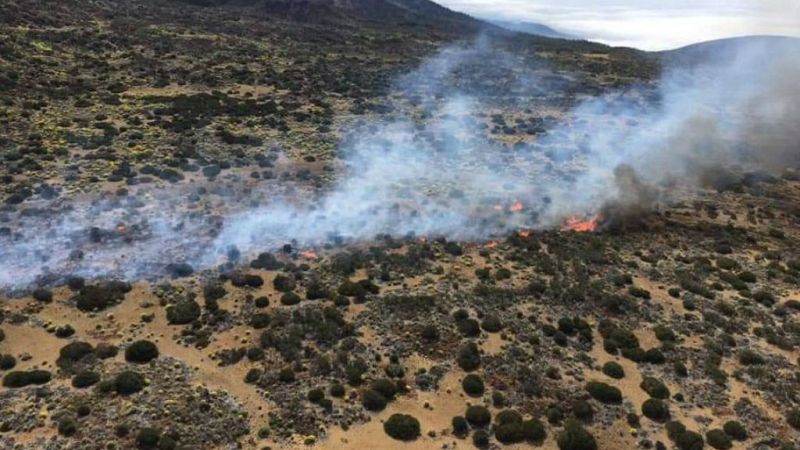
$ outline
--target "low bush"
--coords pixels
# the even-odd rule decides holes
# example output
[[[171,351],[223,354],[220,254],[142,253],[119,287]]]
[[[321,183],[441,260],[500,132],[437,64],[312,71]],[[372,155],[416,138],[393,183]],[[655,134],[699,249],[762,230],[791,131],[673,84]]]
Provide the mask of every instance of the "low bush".
[[[145,377],[139,373],[132,371],[124,371],[117,375],[114,380],[114,388],[118,394],[126,396],[131,395],[140,391],[145,387]]]
[[[51,380],[52,376],[50,372],[45,370],[35,370],[21,371],[12,371],[7,373],[3,378],[2,383],[4,387],[13,388],[19,388],[31,385],[40,385],[48,383]]]
[[[473,426],[477,428],[487,427],[491,422],[491,414],[489,410],[485,407],[480,405],[473,405],[467,408],[465,415],[466,420]]]
[[[655,398],[651,398],[642,403],[642,412],[645,417],[657,422],[663,422],[669,419],[670,415],[668,405],[662,400]]]
[[[595,439],[580,423],[574,420],[566,420],[563,430],[557,435],[557,444],[560,450],[596,450],[598,447]]]
[[[602,369],[603,373],[608,376],[615,379],[620,379],[625,377],[625,373],[623,367],[619,363],[612,361],[608,361],[610,362],[605,363]]]
[[[723,431],[727,434],[732,438],[736,440],[742,441],[747,439],[748,435],[746,429],[740,422],[731,420],[727,422],[723,425]]]
[[[384,424],[384,431],[392,438],[397,440],[408,441],[416,439],[420,434],[420,424],[418,420],[412,416],[405,414],[393,414]]]
[[[485,392],[485,388],[484,384],[482,380],[478,375],[472,374],[468,374],[462,381],[462,386],[464,390],[468,395],[476,397],[481,396]]]
[[[593,381],[587,383],[585,389],[593,398],[603,403],[621,403],[622,399],[621,391],[617,388],[601,382]]]
[[[157,346],[149,340],[139,340],[128,346],[125,351],[125,357],[126,361],[134,363],[141,363],[139,364],[147,363],[158,357],[159,353]]]
[[[713,429],[706,432],[706,441],[709,445],[715,449],[720,450],[729,450],[732,446],[732,442],[730,437],[721,429]]]

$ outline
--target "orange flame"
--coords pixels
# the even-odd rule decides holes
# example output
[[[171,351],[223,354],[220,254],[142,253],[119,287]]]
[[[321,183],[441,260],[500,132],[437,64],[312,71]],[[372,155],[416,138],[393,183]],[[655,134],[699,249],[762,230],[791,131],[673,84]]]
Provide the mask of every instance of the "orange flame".
[[[307,259],[311,259],[314,260],[319,258],[319,256],[314,252],[310,250],[306,250],[308,251],[304,251],[300,252],[300,256]]]
[[[524,205],[520,202],[519,201],[515,201],[511,206],[509,209],[512,212],[516,213],[521,211],[524,209]]]
[[[498,246],[498,242],[496,241],[489,241],[484,247],[490,249],[495,248]]]
[[[587,220],[583,220],[577,216],[573,216],[569,217],[561,227],[561,231],[586,232],[591,232],[596,230],[598,226],[600,219],[600,215],[596,215]]]
[[[523,238],[528,238],[531,234],[531,230],[526,229],[522,229],[518,231],[518,235]]]

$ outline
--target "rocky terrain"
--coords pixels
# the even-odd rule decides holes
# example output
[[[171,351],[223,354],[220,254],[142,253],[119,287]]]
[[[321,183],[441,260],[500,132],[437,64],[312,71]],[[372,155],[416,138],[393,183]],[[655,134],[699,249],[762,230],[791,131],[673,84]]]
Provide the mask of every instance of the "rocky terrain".
[[[0,21],[0,448],[4,449],[531,448],[570,450],[615,449],[791,449],[800,444],[800,255],[800,173],[792,166],[770,171],[738,165],[707,172],[701,184],[669,186],[670,198],[629,206],[598,205],[599,215],[564,217],[557,226],[545,221],[551,199],[535,201],[530,187],[579,177],[585,165],[581,136],[552,140],[604,117],[571,112],[585,100],[624,90],[642,110],[660,102],[658,86],[665,66],[706,58],[709,46],[665,55],[509,32],[422,0],[91,0],[1,0]],[[427,161],[402,152],[391,170],[432,164],[441,179],[428,179],[428,170],[394,180],[385,207],[371,197],[356,219],[336,209],[343,179],[368,180],[366,191],[376,187],[357,143],[366,132],[384,138],[399,116],[413,118],[414,147],[438,156]],[[409,229],[431,215],[439,231],[454,209],[472,219],[463,236]],[[481,108],[438,108],[456,90],[480,102]],[[267,228],[243,229],[253,211],[284,217]],[[641,181],[621,166],[614,175],[642,195]],[[278,200],[321,213],[267,209]],[[392,233],[369,224],[404,219]],[[462,181],[486,175],[486,166],[502,180]],[[347,219],[347,226],[328,226],[334,212]],[[455,131],[435,127],[456,117]]]

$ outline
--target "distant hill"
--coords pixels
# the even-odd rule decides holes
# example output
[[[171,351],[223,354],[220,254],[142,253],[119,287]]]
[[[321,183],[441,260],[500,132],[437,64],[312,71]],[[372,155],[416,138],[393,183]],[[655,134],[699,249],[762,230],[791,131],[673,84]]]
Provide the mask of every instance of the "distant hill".
[[[800,52],[800,38],[781,36],[743,36],[702,42],[672,50],[658,52],[664,61],[672,64],[687,65],[692,65],[728,59],[734,56],[736,51],[743,46],[764,46],[768,49],[777,46],[795,46]]]
[[[507,30],[534,35],[552,38],[565,39],[578,39],[575,37],[558,31],[546,25],[532,22],[514,21],[504,21],[500,20],[484,19],[488,22]]]
[[[169,0],[206,7],[246,7],[265,14],[294,20],[317,23],[351,21],[367,21],[407,25],[427,25],[438,26],[449,30],[458,29],[465,31],[472,31],[489,25],[467,15],[453,11],[430,0]]]

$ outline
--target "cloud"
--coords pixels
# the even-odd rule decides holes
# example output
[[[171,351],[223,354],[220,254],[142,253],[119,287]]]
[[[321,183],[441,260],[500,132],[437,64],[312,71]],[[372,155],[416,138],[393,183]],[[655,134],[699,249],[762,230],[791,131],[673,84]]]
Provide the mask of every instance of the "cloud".
[[[633,47],[648,50],[665,50],[704,41],[728,37],[759,34],[800,36],[800,2],[793,0],[699,0],[695,1],[677,0],[668,2],[649,0],[564,0],[558,1],[548,0],[532,3],[527,0],[440,0],[443,5],[475,15],[510,20],[520,20],[543,23],[564,32],[611,45]]]

